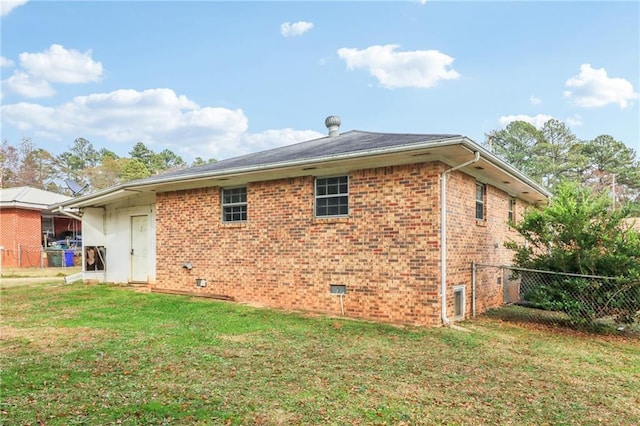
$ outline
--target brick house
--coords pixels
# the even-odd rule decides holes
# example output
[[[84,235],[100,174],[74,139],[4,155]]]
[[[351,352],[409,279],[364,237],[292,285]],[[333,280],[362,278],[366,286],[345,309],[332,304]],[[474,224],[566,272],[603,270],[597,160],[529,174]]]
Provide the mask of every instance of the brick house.
[[[151,291],[212,297],[288,309],[297,309],[393,323],[420,325],[437,325],[468,317],[502,303],[501,277],[484,277],[475,284],[471,282],[471,261],[496,264],[510,263],[511,255],[502,244],[517,235],[506,225],[509,218],[517,217],[527,205],[545,203],[550,194],[535,182],[471,140],[460,135],[398,134],[351,131],[339,134],[339,118],[328,117],[329,136],[131,182],[60,204],[60,208],[82,214],[85,244],[104,256],[104,269],[85,271],[83,279],[112,282],[144,283]]]
[[[68,200],[71,198],[61,194],[26,186],[24,187],[4,188],[0,189],[0,245],[2,249],[2,267],[31,267],[42,266],[42,248],[46,240],[62,239],[66,236],[71,234],[75,237],[81,230],[81,221],[67,216],[55,213],[49,210],[48,206]]]

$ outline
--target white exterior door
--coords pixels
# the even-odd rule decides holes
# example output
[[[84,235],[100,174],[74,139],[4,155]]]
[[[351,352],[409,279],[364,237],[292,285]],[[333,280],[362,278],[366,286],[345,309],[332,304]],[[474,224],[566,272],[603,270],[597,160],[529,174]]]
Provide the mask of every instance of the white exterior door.
[[[130,255],[131,275],[130,282],[148,282],[149,278],[149,272],[148,249],[149,244],[148,237],[148,215],[142,215],[140,216],[131,216],[131,248]]]

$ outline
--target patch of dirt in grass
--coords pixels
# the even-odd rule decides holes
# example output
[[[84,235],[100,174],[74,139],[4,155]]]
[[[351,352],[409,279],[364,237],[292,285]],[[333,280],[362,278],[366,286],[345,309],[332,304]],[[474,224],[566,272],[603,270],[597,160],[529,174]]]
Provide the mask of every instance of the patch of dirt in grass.
[[[23,303],[13,305],[9,307],[2,307],[2,321],[6,324],[11,323],[18,324],[22,323],[27,313],[38,312],[43,302],[27,301]],[[77,314],[79,309],[67,307],[58,309],[56,312],[46,316],[46,321],[65,319],[73,319]],[[34,325],[32,322],[30,325]]]
[[[23,337],[19,330],[13,327],[9,326],[4,326],[0,327],[0,340],[7,340],[16,338],[21,337]]]
[[[0,341],[3,347],[0,352],[19,352],[23,350],[25,346],[43,353],[59,353],[68,350],[71,342],[83,344],[103,339],[116,334],[107,330],[102,330],[85,327],[75,328],[44,327],[32,328],[21,328],[10,326],[0,326]],[[16,345],[11,345],[12,341],[20,343]]]
[[[508,327],[510,323],[513,327],[541,333],[547,333],[559,336],[581,338],[590,340],[595,339],[610,342],[631,342],[640,340],[640,333],[633,328],[628,328],[615,332],[602,332],[576,329],[558,324],[523,320],[502,319],[495,315],[492,319],[480,317],[473,320],[477,323],[487,323],[496,322]]]
[[[253,424],[258,425],[284,425],[301,424],[302,420],[302,415],[294,413],[288,412],[282,409],[274,409],[264,413],[256,413],[253,418]]]
[[[612,318],[602,318],[598,320],[590,327],[575,327],[570,324],[568,316],[554,312],[549,312],[518,306],[506,306],[488,312],[485,317],[481,317],[473,320],[478,321],[489,318],[505,324],[513,324],[524,329],[575,337],[591,339],[595,338],[607,341],[627,341],[640,339],[640,325],[636,324],[619,326]]]
[[[62,267],[40,268],[36,267],[32,268],[2,268],[2,277],[5,278],[49,277],[62,277],[76,273],[81,271],[82,267],[80,266],[76,266],[72,267]]]
[[[64,284],[63,278],[57,277],[20,277],[16,278],[2,278],[0,285],[0,289],[9,289],[19,287],[33,287],[52,286],[56,286]]]
[[[254,333],[249,333],[229,335],[224,334],[219,336],[220,339],[223,340],[237,343],[241,343],[245,342],[252,341],[256,338],[255,337],[261,334],[263,334],[259,332],[252,332]]]

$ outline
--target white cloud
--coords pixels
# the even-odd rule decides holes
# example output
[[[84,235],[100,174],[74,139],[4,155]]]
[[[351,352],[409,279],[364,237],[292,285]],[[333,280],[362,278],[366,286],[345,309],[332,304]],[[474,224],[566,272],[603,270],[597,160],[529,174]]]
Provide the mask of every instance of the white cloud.
[[[345,61],[349,70],[362,68],[367,69],[372,76],[376,77],[383,87],[392,89],[406,87],[429,88],[435,86],[439,81],[459,78],[459,74],[454,70],[450,68],[454,58],[435,50],[422,50],[398,52],[399,45],[391,44],[383,46],[375,45],[362,50],[351,48],[342,48],[337,51],[339,57]]]
[[[106,142],[132,145],[140,140],[154,150],[169,149],[186,158],[202,157],[222,159],[237,155],[323,136],[315,131],[299,131],[291,129],[271,130],[256,134],[247,133],[248,120],[243,111],[217,107],[202,107],[186,97],[178,95],[171,89],[161,88],[142,91],[130,90],[120,90],[77,97],[69,102],[54,107],[25,102],[1,106],[2,123],[14,126],[26,133],[67,142],[81,136],[91,139],[98,138]]]
[[[574,126],[574,127],[583,125],[582,118],[579,114],[575,114],[572,116],[567,118],[565,121],[569,126]]]
[[[0,16],[5,16],[9,14],[12,10],[27,3],[27,0],[4,0],[0,1]]]
[[[541,99],[535,96],[536,95],[531,95],[530,100],[531,104],[534,105],[538,105],[542,103]]]
[[[533,125],[539,129],[549,120],[555,118],[548,115],[543,114],[539,114],[535,116],[531,116],[523,114],[519,114],[517,115],[501,116],[498,120],[499,124],[503,127],[514,121],[523,121],[529,123]]]
[[[281,34],[285,37],[300,36],[314,27],[314,23],[303,21],[299,21],[294,23],[286,22],[281,24],[280,29]]]
[[[9,68],[14,66],[14,62],[11,60],[3,56],[0,56],[0,67],[5,68]]]
[[[634,91],[633,85],[627,80],[622,78],[612,78],[608,77],[607,72],[604,68],[596,69],[592,68],[590,64],[582,64],[580,68],[580,73],[570,78],[566,81],[565,86],[571,89],[564,92],[564,96],[570,99],[575,105],[586,108],[601,107],[610,104],[618,104],[622,110],[628,107],[630,101],[638,98],[638,93]]]
[[[65,83],[83,83],[99,81],[103,72],[102,64],[91,59],[92,52],[90,51],[83,53],[73,49],[69,50],[65,49],[63,45],[52,44],[48,49],[40,53],[30,53],[24,52],[19,55],[21,67],[29,74],[33,76],[50,82]]]
[[[52,44],[48,49],[40,53],[32,53],[24,52],[19,55],[21,69],[15,70],[12,76],[2,81],[3,93],[6,89],[22,96],[32,98],[53,96],[56,92],[50,83],[85,83],[93,81],[99,81],[103,72],[102,64],[93,60],[90,51],[83,53],[73,49],[67,50],[62,45]],[[12,61],[2,57],[2,66],[13,65]]]
[[[39,79],[21,71],[15,71],[12,76],[7,79],[2,81],[3,93],[7,89],[24,97],[33,98],[53,96],[56,92],[46,80]]]

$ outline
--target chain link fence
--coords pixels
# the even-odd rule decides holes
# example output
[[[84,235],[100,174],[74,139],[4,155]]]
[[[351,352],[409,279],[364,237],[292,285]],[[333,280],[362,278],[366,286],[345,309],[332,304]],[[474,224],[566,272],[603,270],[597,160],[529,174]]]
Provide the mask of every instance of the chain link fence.
[[[0,262],[3,267],[27,268],[68,267],[72,267],[81,264],[82,253],[80,249],[76,248],[66,249],[52,247],[45,249],[41,246],[33,246],[18,244],[14,249],[3,246],[0,250]]]
[[[607,277],[554,272],[513,267],[474,264],[474,278],[478,271],[492,272],[502,271],[503,292],[503,307],[488,312],[492,315],[499,315],[502,319],[542,323],[579,328],[629,330],[640,333],[640,281],[621,277]]]

